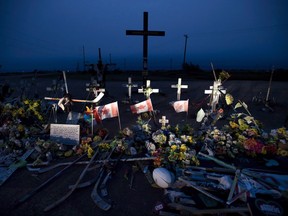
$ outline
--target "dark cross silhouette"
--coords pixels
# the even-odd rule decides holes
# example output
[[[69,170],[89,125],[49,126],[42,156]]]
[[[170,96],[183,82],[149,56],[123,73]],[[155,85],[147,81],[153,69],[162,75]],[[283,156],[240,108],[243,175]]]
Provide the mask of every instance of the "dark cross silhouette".
[[[143,78],[143,85],[145,85],[148,74],[148,36],[165,36],[165,31],[148,31],[148,12],[144,12],[143,19],[143,30],[126,30],[126,35],[132,35],[143,36],[143,70],[142,74]]]

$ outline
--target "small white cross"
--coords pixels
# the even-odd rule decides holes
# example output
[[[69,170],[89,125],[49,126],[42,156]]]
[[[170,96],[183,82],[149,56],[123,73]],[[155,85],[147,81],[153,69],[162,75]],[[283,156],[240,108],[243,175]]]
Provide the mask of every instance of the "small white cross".
[[[152,89],[150,85],[150,80],[146,80],[146,88],[138,89],[138,93],[144,93],[144,94],[148,100],[149,97],[150,99],[150,95],[153,93],[159,93],[159,89]]]
[[[128,89],[128,96],[129,100],[131,100],[132,92],[132,88],[134,87],[138,87],[138,85],[136,84],[132,84],[132,78],[130,77],[128,77],[128,83],[123,85],[123,87],[127,87]]]
[[[87,90],[85,91],[93,92],[96,98],[98,95],[98,93],[103,92],[101,93],[105,92],[105,89],[103,88],[99,88],[100,85],[98,84],[96,80],[92,79],[91,82],[92,83],[86,83],[86,87],[89,87],[85,89]]]
[[[162,127],[161,125],[161,129],[165,129],[166,128],[166,124],[170,123],[169,122],[168,118],[167,120],[166,117],[167,116],[163,116],[161,117],[163,118],[159,119],[159,123],[161,123]]]
[[[206,94],[210,94],[210,100],[209,105],[211,106],[211,110],[213,113],[216,109],[216,105],[218,104],[220,95],[222,94],[220,93],[226,94],[226,90],[221,86],[221,80],[219,79],[216,81],[214,81],[213,86],[210,86],[210,90],[205,90],[204,93]]]
[[[171,85],[171,88],[177,88],[177,100],[180,100],[181,94],[181,89],[184,88],[188,88],[188,85],[181,85],[182,81],[182,79],[180,78],[178,78],[178,83],[175,85]]]

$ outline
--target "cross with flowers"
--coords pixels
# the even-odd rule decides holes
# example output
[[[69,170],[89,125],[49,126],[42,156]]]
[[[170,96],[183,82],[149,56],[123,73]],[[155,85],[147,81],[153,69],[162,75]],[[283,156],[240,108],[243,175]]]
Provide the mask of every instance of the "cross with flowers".
[[[93,92],[96,98],[98,95],[98,94],[102,92],[102,93],[106,91],[105,90],[104,88],[100,88],[100,86],[97,82],[97,81],[93,79],[92,78],[91,83],[86,83],[86,91],[91,92]]]
[[[222,94],[226,94],[226,90],[224,88],[223,90],[222,84],[220,79],[214,81],[213,86],[210,86],[210,89],[203,92],[206,94],[210,94],[210,99],[209,106],[211,106],[211,112],[214,112],[216,109],[216,105],[218,104],[220,95]]]
[[[150,80],[146,80],[146,87],[142,87],[142,89],[138,89],[138,93],[144,93],[145,97],[148,99],[149,99],[151,94],[154,93],[159,93],[159,89],[152,89],[150,85],[151,84]]]

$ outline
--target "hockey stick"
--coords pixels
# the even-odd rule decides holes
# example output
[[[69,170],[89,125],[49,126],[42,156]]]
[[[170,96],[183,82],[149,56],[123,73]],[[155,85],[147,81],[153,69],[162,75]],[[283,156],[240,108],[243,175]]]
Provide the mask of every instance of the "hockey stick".
[[[91,158],[89,162],[84,169],[80,175],[73,188],[72,188],[61,198],[55,202],[45,208],[44,211],[48,211],[52,209],[57,206],[68,198],[74,191],[77,187],[77,186],[83,178],[86,173],[86,172],[90,165],[92,163],[99,151],[99,148],[97,148],[97,150],[94,154],[92,158]]]

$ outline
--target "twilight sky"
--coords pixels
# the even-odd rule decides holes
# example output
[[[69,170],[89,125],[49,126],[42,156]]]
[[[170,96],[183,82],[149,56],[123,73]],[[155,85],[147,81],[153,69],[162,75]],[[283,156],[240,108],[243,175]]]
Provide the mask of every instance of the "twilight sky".
[[[288,68],[288,0],[244,0],[238,1],[222,0],[82,0],[0,0],[0,72],[7,71],[59,70],[68,70],[75,71],[77,67],[83,71],[83,46],[85,50],[86,63],[98,63],[98,48],[101,48],[103,63],[110,63],[110,55],[113,63],[117,63],[116,68],[123,69],[142,69],[142,36],[126,36],[126,30],[141,30],[143,26],[143,12],[147,11],[149,15],[149,30],[158,30],[165,31],[165,37],[149,37],[148,60],[148,69],[180,69],[184,55],[185,34],[188,34],[186,61],[189,63],[198,64],[201,68],[210,69],[210,61],[216,68],[227,69],[235,68],[250,69],[265,69],[270,70],[273,65],[277,68]]]

